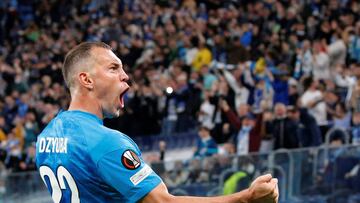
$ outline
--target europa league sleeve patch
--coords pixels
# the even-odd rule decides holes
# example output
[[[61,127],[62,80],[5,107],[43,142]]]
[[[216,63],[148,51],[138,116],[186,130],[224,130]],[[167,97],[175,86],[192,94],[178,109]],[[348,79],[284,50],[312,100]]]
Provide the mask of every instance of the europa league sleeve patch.
[[[140,167],[141,163],[139,158],[133,150],[126,150],[122,155],[121,159],[122,163],[126,169],[133,170],[134,170]]]

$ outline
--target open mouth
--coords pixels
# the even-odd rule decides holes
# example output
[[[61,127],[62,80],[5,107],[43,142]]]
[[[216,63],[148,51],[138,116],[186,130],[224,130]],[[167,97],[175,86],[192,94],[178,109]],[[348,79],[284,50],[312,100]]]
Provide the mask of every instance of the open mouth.
[[[127,87],[120,95],[119,99],[120,101],[120,107],[123,108],[124,108],[124,96],[126,93],[130,88],[131,87]]]

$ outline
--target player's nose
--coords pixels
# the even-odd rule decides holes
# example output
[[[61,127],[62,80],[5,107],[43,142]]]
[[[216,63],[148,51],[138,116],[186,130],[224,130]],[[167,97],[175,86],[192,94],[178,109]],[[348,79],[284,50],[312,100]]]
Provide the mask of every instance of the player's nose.
[[[122,70],[120,76],[120,81],[125,82],[127,82],[129,80],[129,76],[126,74],[124,70]]]

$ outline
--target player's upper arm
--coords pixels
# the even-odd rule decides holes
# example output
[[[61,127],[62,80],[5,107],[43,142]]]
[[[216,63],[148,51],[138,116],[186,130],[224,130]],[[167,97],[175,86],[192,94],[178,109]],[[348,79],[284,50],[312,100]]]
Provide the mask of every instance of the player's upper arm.
[[[136,202],[138,201],[150,192],[158,185],[162,182],[161,178],[152,170],[150,166],[145,163],[141,156],[141,152],[133,141],[126,136],[118,132],[106,129],[100,129],[96,136],[87,139],[88,143],[90,156],[96,165],[98,174],[104,182],[119,192],[119,194],[122,198],[122,202]]]
[[[109,153],[105,155],[101,158],[97,164],[99,174],[107,184],[111,185],[114,188],[121,194],[124,199],[124,202],[136,202],[142,198],[150,192],[157,186],[162,182],[160,177],[143,161],[139,153],[134,149],[120,149]]]

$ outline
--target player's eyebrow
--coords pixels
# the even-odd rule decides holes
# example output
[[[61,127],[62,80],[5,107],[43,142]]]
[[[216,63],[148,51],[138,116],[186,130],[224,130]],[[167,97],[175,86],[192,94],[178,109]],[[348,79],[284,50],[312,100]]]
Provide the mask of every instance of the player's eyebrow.
[[[116,62],[112,62],[107,66],[110,67],[116,66],[117,68],[121,68],[122,66],[122,64]]]

